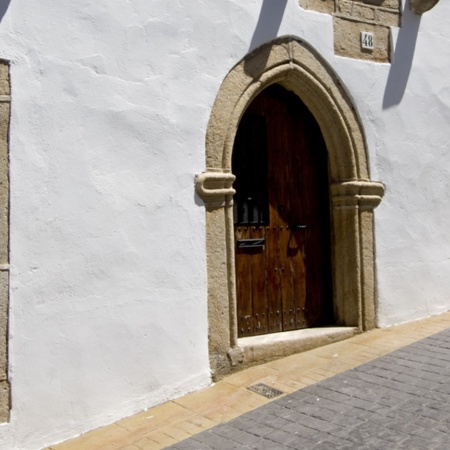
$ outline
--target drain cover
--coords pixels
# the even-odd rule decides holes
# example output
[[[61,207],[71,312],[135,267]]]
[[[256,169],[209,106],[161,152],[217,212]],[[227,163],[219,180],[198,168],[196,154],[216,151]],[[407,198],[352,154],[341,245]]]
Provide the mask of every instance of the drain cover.
[[[247,389],[264,396],[269,399],[274,398],[283,394],[283,392],[262,383],[259,383],[252,386],[249,386]]]

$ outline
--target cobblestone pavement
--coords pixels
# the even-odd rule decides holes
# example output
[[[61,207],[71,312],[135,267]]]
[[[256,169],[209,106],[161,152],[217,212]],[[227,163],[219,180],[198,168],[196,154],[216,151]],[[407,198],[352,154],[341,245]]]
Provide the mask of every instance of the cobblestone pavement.
[[[389,354],[283,397],[228,422],[217,426],[167,448],[171,450],[212,450],[252,449],[263,450],[294,449],[393,449],[397,448],[414,449],[450,449],[450,328]]]

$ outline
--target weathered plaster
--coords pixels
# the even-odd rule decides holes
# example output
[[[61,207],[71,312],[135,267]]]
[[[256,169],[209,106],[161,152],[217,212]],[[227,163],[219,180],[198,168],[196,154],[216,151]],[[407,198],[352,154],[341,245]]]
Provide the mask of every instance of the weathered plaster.
[[[403,3],[402,28],[393,27],[392,39],[394,59],[392,65],[335,56],[332,15],[300,8],[297,1],[252,0],[211,2],[136,0],[124,2],[63,0],[37,3],[5,0],[0,8],[0,58],[11,61],[10,178],[10,314],[8,367],[11,384],[11,417],[0,429],[1,450],[36,450],[208,384],[210,380],[208,353],[208,283],[206,265],[214,264],[222,270],[226,246],[218,250],[218,261],[206,261],[206,223],[204,203],[193,191],[194,175],[205,170],[205,136],[214,100],[227,73],[249,52],[281,36],[294,36],[313,47],[344,85],[365,134],[370,178],[382,181],[387,191],[375,214],[377,321],[384,326],[428,316],[450,308],[449,179],[450,93],[446,71],[450,64],[449,2],[442,2],[421,17],[411,12],[407,1]],[[239,365],[240,352],[230,352],[233,361]]]

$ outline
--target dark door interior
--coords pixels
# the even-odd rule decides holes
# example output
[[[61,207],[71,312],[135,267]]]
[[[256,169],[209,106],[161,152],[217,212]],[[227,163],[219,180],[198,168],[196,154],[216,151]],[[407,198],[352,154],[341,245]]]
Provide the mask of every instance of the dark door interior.
[[[250,105],[240,123],[233,148],[232,171],[236,176],[234,206],[238,331],[240,337],[319,326],[333,323],[330,260],[330,226],[328,169],[326,148],[319,126],[310,112],[297,96],[278,85],[272,85],[261,93]]]

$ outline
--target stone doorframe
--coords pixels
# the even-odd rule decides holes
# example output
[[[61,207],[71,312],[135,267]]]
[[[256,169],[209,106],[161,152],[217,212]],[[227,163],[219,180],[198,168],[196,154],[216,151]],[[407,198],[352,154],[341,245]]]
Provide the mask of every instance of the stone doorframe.
[[[361,331],[376,327],[373,210],[380,202],[384,192],[383,183],[370,181],[366,144],[362,126],[348,95],[338,79],[326,62],[308,45],[292,37],[284,37],[258,48],[234,67],[223,81],[213,107],[206,135],[206,171],[196,176],[196,191],[206,204],[206,238],[208,290],[209,348],[211,371],[218,378],[245,362],[238,342],[237,326],[233,212],[232,204],[234,191],[232,185],[235,178],[231,171],[232,151],[236,132],[241,118],[250,102],[270,84],[277,83],[297,94],[310,110],[319,124],[328,149],[331,203],[333,302],[337,325],[356,327]]]

